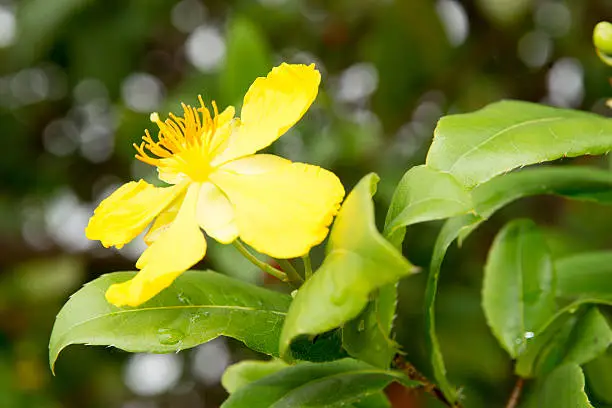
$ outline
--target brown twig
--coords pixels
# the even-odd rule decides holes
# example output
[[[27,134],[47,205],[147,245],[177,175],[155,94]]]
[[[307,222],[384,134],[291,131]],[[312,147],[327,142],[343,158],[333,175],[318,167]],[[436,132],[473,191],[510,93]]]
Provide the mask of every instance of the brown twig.
[[[403,372],[411,379],[422,383],[421,389],[435,398],[450,408],[461,408],[461,405],[457,402],[453,404],[445,397],[441,389],[435,384],[430,381],[409,362],[402,356],[399,354],[395,356],[393,363],[395,367]]]
[[[506,408],[516,408],[518,405],[519,400],[521,395],[524,383],[524,379],[520,377],[519,377],[516,382],[514,388],[506,405]]]

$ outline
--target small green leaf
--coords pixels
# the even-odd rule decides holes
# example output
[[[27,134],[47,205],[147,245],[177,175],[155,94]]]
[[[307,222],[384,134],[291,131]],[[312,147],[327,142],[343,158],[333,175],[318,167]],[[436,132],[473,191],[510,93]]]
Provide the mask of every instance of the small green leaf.
[[[488,256],[483,283],[483,307],[488,324],[500,343],[514,359],[521,354],[526,345],[527,340],[535,335],[546,321],[554,314],[556,308],[555,299],[555,278],[551,256],[544,239],[533,222],[526,220],[517,220],[507,224],[496,237]]]
[[[356,318],[346,323],[342,329],[342,338],[343,346],[351,356],[359,359],[381,368],[388,368],[391,361],[399,348],[396,342],[390,338],[397,301],[397,284],[390,284],[379,289],[367,306]]]
[[[470,196],[463,186],[450,174],[441,172],[426,166],[422,165],[411,168],[406,172],[395,190],[386,218],[384,233],[385,237],[397,247],[400,248],[405,234],[405,227],[415,223],[445,218],[469,212],[473,208]]]
[[[571,362],[580,365],[582,365],[594,359],[605,352],[612,342],[612,331],[605,317],[599,311],[596,307],[591,307],[579,320],[576,324],[567,346],[567,351],[562,362]]]
[[[396,381],[408,387],[421,385],[409,379],[399,372],[379,369],[357,360],[349,359],[338,360],[338,361],[323,363],[311,363],[307,362],[288,367],[251,383],[233,393],[224,403],[221,407],[228,408],[262,408],[325,407],[360,406],[359,402],[373,394],[378,393],[390,383]]]
[[[87,284],[69,299],[57,316],[49,344],[49,359],[52,368],[60,351],[71,344],[110,345],[131,352],[144,352],[165,353],[193,347],[222,335],[232,337],[242,341],[251,349],[271,355],[278,355],[278,341],[281,327],[292,297],[233,279],[211,271],[186,271],[171,286],[149,301],[136,308],[126,307],[118,308],[108,303],[103,295],[111,284],[126,281],[135,275],[131,272],[118,272],[105,275]]]
[[[555,369],[545,380],[540,391],[538,402],[538,407],[543,408],[594,408],[590,403],[588,398],[584,390],[585,384],[584,376],[580,367],[575,364],[565,364]]]
[[[271,57],[268,45],[264,36],[259,27],[245,17],[236,17],[230,22],[227,32],[227,49],[225,67],[220,73],[219,82],[223,105],[233,105],[241,103],[243,98],[254,79],[260,76],[265,76],[271,68]]]
[[[594,303],[612,304],[612,251],[602,251],[573,255],[560,259],[555,262],[555,268],[557,272],[558,290],[558,296],[566,299],[587,301]]]
[[[465,187],[472,188],[498,175],[519,167],[566,157],[604,154],[612,149],[612,120],[594,114],[572,110],[555,108],[537,104],[508,100],[494,103],[472,113],[452,115],[444,117],[439,121],[434,134],[434,139],[428,153],[426,164],[431,168],[452,174]]]
[[[537,376],[542,377],[560,365],[566,363],[572,363],[582,365],[594,359],[603,353],[612,343],[612,331],[603,315],[594,307],[590,307],[583,313],[562,313],[541,333],[535,336],[532,340],[528,341],[526,350],[518,357],[515,372],[524,378]]]
[[[281,335],[280,350],[282,357],[289,360],[293,359],[290,344],[299,336],[315,336],[339,327],[358,316],[367,305],[371,294],[383,286],[394,283],[413,272],[414,268],[393,246],[380,235],[375,226],[372,198],[378,178],[373,173],[362,179],[347,197],[336,219],[330,235],[326,258],[320,269],[300,288],[291,305]]]
[[[248,360],[239,362],[228,367],[224,373],[221,380],[222,385],[228,393],[232,394],[237,390],[253,382],[282,370],[288,366],[285,362],[279,359],[267,361]]]

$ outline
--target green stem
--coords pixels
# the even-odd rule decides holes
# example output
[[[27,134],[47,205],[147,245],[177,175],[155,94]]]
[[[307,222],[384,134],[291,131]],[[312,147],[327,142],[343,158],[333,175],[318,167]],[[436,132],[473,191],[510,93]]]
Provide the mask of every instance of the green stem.
[[[288,282],[289,280],[287,274],[256,258],[238,239],[233,241],[234,245],[243,256],[252,263],[259,268],[265,272],[279,279],[284,282]]]
[[[301,286],[304,282],[304,280],[290,262],[286,259],[277,259],[277,261],[281,267],[286,273],[288,278],[288,281],[292,283],[297,287]]]
[[[302,258],[304,265],[305,275],[305,279],[307,280],[311,277],[313,272],[312,269],[311,260],[309,254],[310,253],[305,254]]]

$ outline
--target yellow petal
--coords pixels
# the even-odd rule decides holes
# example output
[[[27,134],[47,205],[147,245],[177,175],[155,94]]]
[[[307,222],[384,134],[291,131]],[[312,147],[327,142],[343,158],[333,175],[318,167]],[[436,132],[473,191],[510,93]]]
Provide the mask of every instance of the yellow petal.
[[[249,155],[266,147],[279,138],[303,116],[317,96],[320,79],[320,74],[313,65],[293,65],[284,63],[274,68],[265,78],[261,77],[256,79],[245,96],[241,113],[241,124],[237,132],[232,135],[225,151],[213,160],[213,165],[221,164],[233,159]]]
[[[250,174],[258,174],[283,169],[292,162],[276,155],[266,154],[257,154],[231,161],[222,165],[221,168],[223,171],[236,173],[245,175]]]
[[[176,199],[163,211],[155,218],[149,229],[143,238],[146,244],[149,246],[171,225],[177,215],[184,198],[184,193]]]
[[[211,237],[224,244],[228,244],[235,240],[238,235],[238,231],[235,220],[233,208],[229,201],[222,191],[210,182],[202,183],[199,194],[196,215],[198,223],[203,230]]]
[[[141,180],[137,182],[130,182],[122,186],[99,204],[90,220],[85,232],[87,237],[92,240],[100,240],[105,247],[115,246],[120,248],[135,237],[163,210],[181,193],[185,186],[181,185],[163,188],[158,188]]]
[[[141,256],[136,265],[141,271],[131,280],[118,284],[111,285],[106,293],[106,297],[109,302],[117,306],[137,306],[147,301],[167,287],[181,274],[203,258],[206,250],[206,243],[203,235],[196,221],[196,205],[200,187],[197,183],[190,186],[174,222],[165,230]]]
[[[258,251],[277,258],[290,258],[304,255],[314,246],[322,242],[328,233],[328,228],[344,196],[344,188],[336,176],[332,173],[319,167],[300,163],[292,163],[284,159],[273,160],[267,155],[256,155],[233,162],[211,174],[211,180],[227,195],[235,210],[236,221],[241,239]],[[241,166],[243,160],[249,162],[247,168],[254,168],[259,156],[263,163],[259,168],[268,170],[249,174],[240,174],[234,170]]]

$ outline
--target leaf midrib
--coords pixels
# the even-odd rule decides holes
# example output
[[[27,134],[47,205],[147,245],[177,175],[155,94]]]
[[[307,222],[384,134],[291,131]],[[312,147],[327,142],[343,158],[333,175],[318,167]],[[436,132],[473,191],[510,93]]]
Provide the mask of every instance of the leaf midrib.
[[[481,149],[485,145],[491,142],[498,137],[503,134],[510,131],[521,127],[530,125],[535,124],[555,121],[569,119],[565,117],[549,117],[547,118],[542,118],[534,119],[512,125],[497,132],[488,138],[482,141],[475,146],[470,149],[462,154],[455,160],[453,164],[448,171],[448,172],[452,174],[454,169],[458,163],[462,160],[467,156],[472,154],[473,152]]]
[[[66,332],[70,331],[76,327],[84,325],[93,321],[107,317],[112,317],[126,313],[156,311],[174,309],[197,309],[201,308],[222,309],[233,309],[247,311],[255,311],[276,314],[284,317],[288,313],[272,310],[267,310],[257,309],[252,307],[242,306],[211,305],[178,305],[176,306],[152,307],[141,309],[136,309],[120,310],[106,314],[93,317],[79,322],[79,323],[69,326],[68,329],[63,331],[58,337],[63,336]]]

